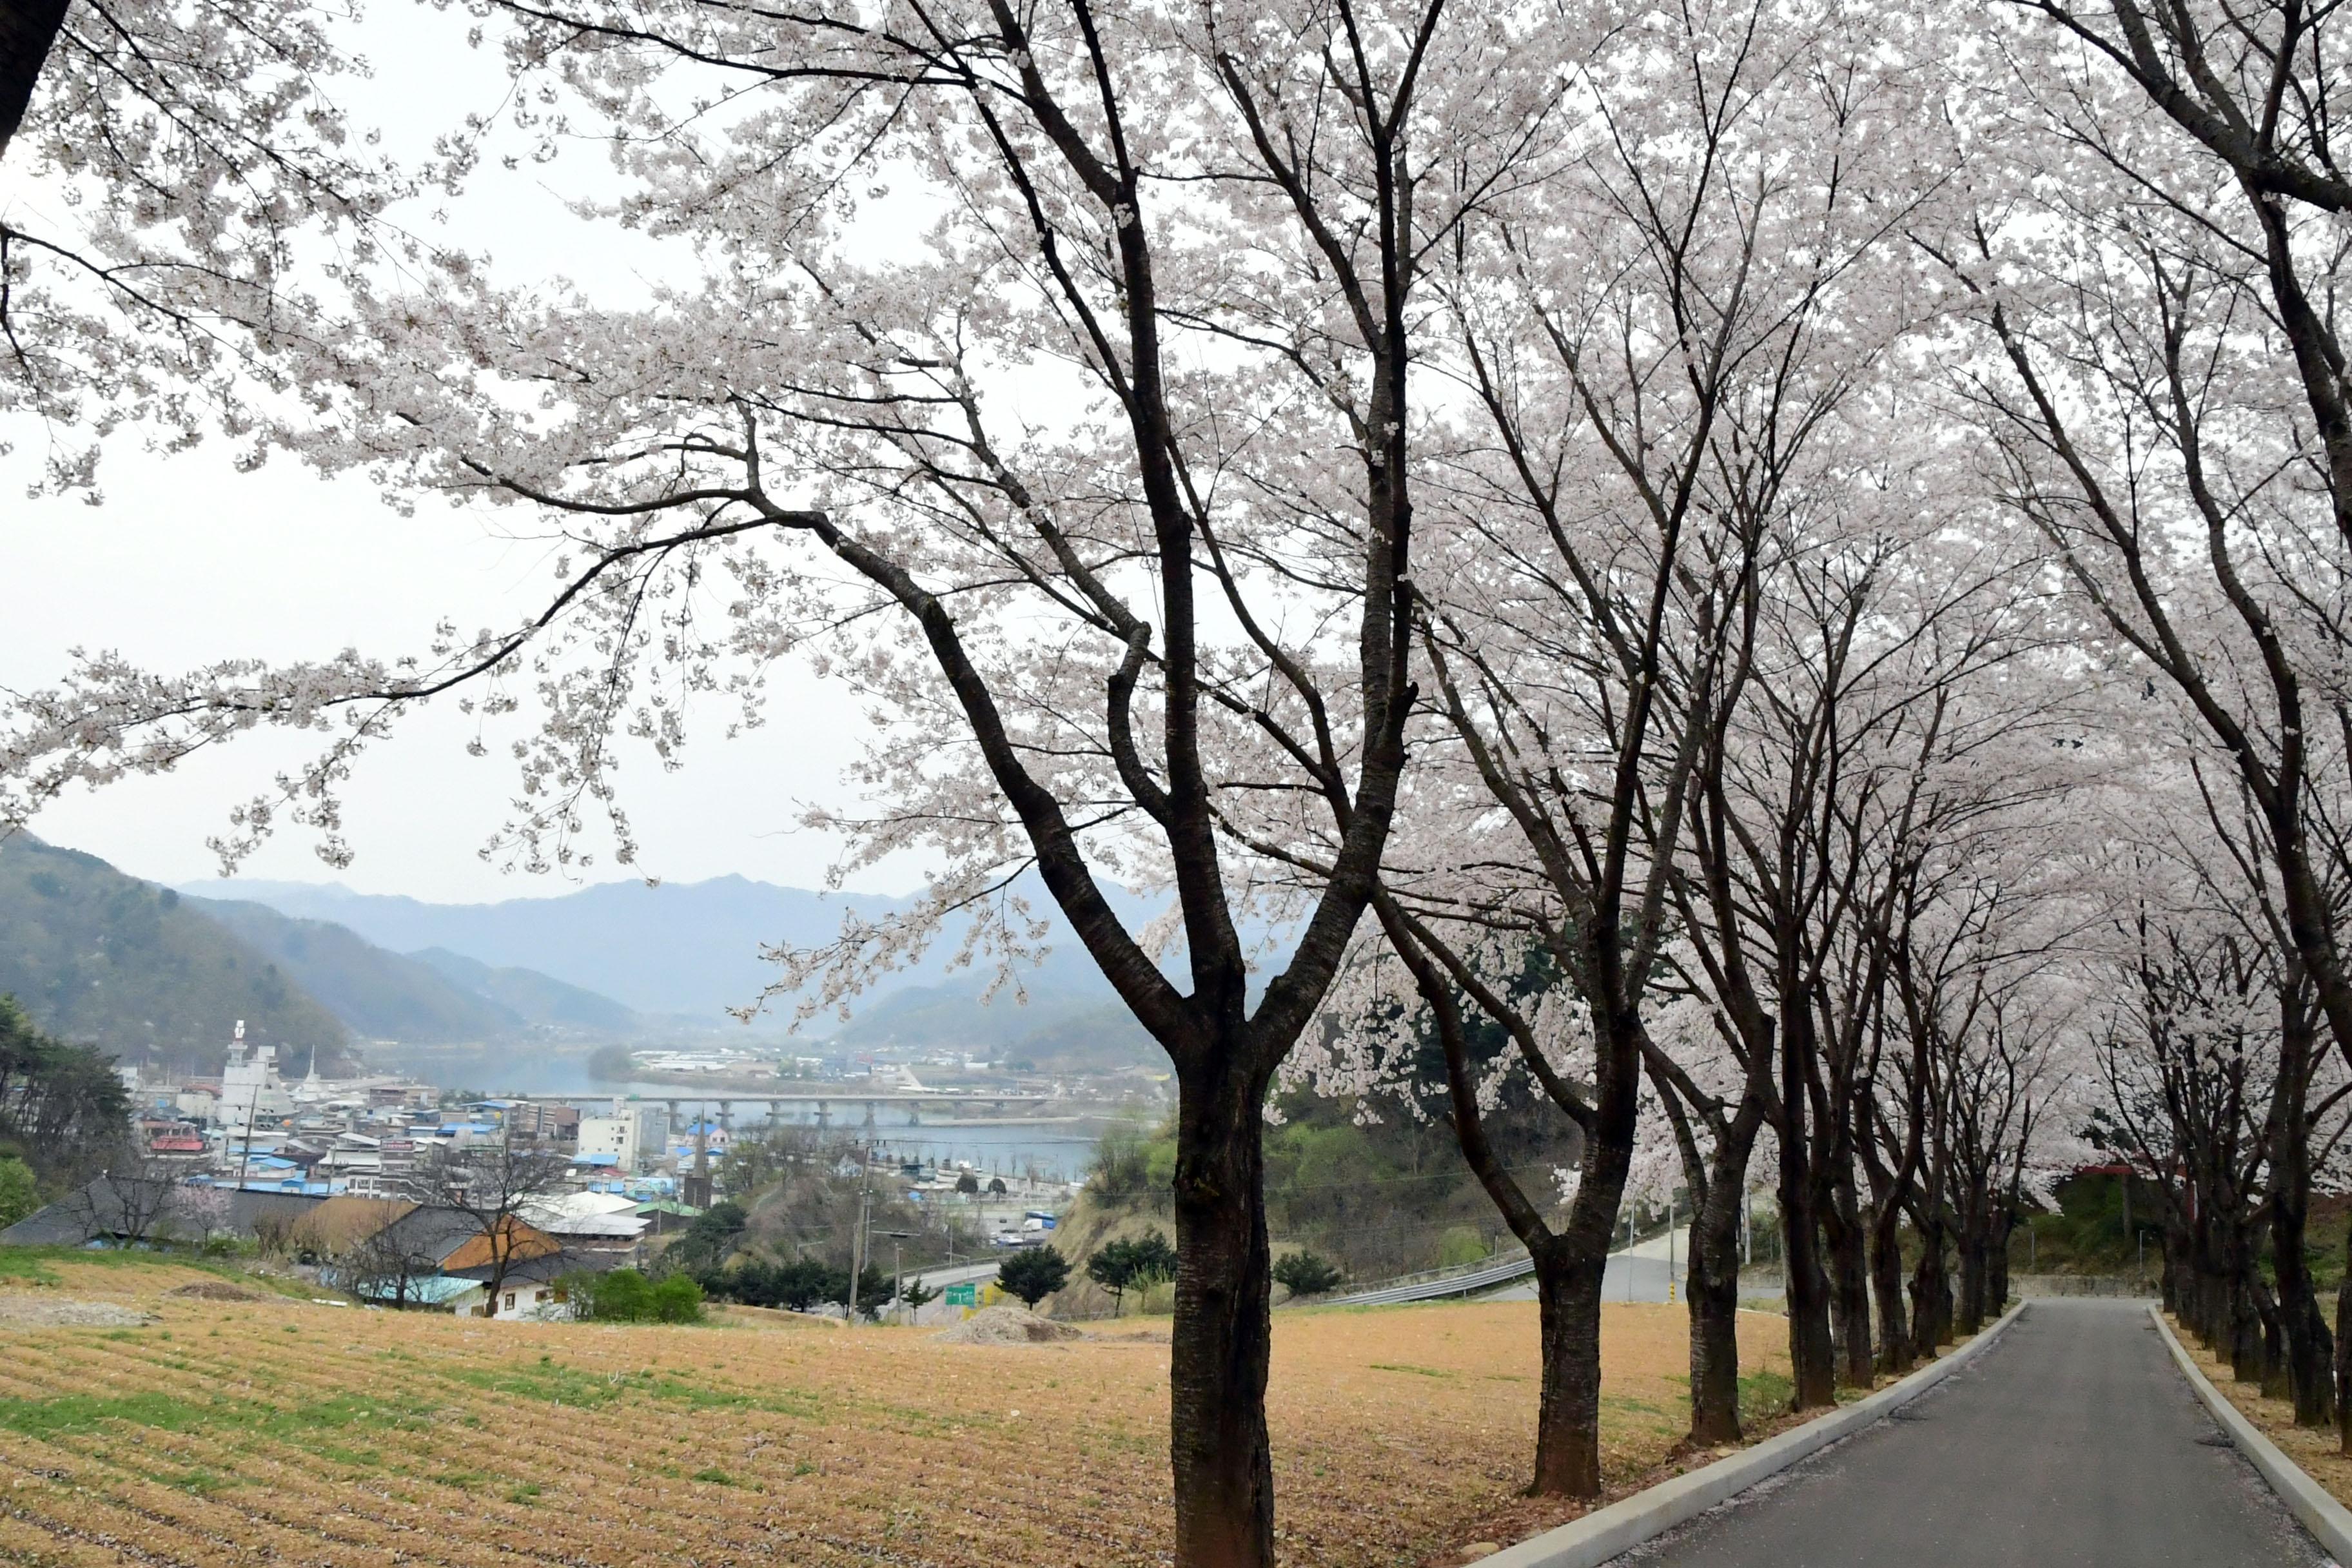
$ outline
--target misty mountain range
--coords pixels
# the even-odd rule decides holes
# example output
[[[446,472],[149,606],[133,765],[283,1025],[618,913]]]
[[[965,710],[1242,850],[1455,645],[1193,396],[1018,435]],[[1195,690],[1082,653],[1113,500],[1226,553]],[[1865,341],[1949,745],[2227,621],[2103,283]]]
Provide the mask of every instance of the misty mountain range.
[[[521,1038],[606,1042],[735,1030],[727,1010],[753,1003],[778,971],[760,955],[763,946],[813,946],[834,937],[848,910],[870,920],[905,910],[910,900],[811,892],[730,876],[688,884],[604,883],[556,896],[457,905],[356,892],[340,885],[231,879],[163,888],[127,876],[97,858],[21,835],[0,845],[0,990],[16,994],[44,1028],[140,1055],[183,1058],[218,1050],[236,1017],[298,1059],[306,1042],[338,1055],[352,1039],[427,1047]],[[926,960],[859,998],[849,1023],[821,1019],[804,1032],[843,1047],[950,1047],[1074,1067],[1156,1060],[1156,1051],[1066,929],[1053,920],[1046,960],[1023,973],[1020,1001],[1008,989],[982,1005],[990,974],[950,967],[958,933],[950,929]],[[786,1004],[760,1023],[770,1039],[791,1016]],[[1033,889],[1031,904],[1052,921],[1051,903]]]
[[[848,910],[871,921],[906,910],[910,899],[823,894],[728,876],[696,883],[604,882],[562,895],[460,905],[355,892],[341,885],[241,880],[186,885],[181,891],[274,958],[363,1037],[404,1040],[478,1038],[524,1026],[616,1038],[727,1026],[728,1009],[752,1005],[779,971],[760,954],[764,947],[816,945],[833,938]],[[950,931],[925,961],[861,998],[848,1024],[820,1019],[805,1032],[851,1048],[892,1045],[950,1047],[1049,1062],[1105,1066],[1151,1059],[1153,1047],[1066,928],[1056,927],[1045,962],[1023,973],[1020,1000],[1007,990],[983,1005],[990,975],[950,967],[956,939]],[[350,961],[355,943],[380,955],[372,966]],[[778,1029],[789,1019],[788,1005],[761,1023]]]

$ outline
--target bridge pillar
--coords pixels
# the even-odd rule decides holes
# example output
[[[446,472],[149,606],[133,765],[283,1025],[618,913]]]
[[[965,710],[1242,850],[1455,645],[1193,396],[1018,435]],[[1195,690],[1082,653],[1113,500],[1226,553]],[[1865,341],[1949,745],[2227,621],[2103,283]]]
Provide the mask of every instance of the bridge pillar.
[[[876,1127],[876,1103],[869,1099],[863,1105],[864,1111],[863,1127],[869,1131]]]

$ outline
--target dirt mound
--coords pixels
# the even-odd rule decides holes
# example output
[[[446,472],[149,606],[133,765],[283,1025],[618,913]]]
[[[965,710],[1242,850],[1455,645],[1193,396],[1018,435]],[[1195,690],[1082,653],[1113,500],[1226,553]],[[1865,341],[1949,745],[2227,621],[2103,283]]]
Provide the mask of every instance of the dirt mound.
[[[155,1321],[151,1315],[111,1303],[88,1300],[0,1295],[0,1324],[20,1327],[76,1326],[99,1327],[139,1327]]]
[[[968,1319],[933,1337],[944,1342],[980,1344],[1025,1344],[1078,1340],[1087,1336],[1076,1327],[1049,1320],[1018,1307],[998,1306],[982,1309]]]
[[[166,1297],[218,1301],[252,1301],[264,1299],[260,1293],[226,1280],[205,1280],[181,1285],[163,1292]]]

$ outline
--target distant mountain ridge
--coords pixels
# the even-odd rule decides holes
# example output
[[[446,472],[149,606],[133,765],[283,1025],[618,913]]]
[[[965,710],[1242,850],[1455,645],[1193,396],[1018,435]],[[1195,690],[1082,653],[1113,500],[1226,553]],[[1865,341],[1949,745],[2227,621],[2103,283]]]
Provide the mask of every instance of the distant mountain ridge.
[[[813,946],[833,939],[848,911],[871,921],[905,910],[910,899],[821,894],[730,876],[694,884],[605,883],[558,897],[459,906],[357,893],[338,885],[229,880],[167,889],[128,876],[97,858],[22,835],[0,843],[0,992],[15,993],[42,1027],[127,1054],[215,1067],[236,1020],[300,1063],[314,1046],[342,1060],[353,1037],[436,1047],[533,1037],[620,1041],[660,1034],[680,1022],[712,1027],[759,995],[778,972],[759,955],[763,945]],[[983,1004],[992,975],[954,966],[959,932],[946,931],[929,958],[862,996],[835,1038],[849,1048],[945,1048],[1062,1066],[1111,1068],[1157,1059],[1157,1052],[1038,889],[1030,902],[1047,921],[1048,957]],[[1124,915],[1140,921],[1142,900],[1115,890]]]
[[[607,996],[642,1015],[676,1016],[710,1025],[724,1021],[728,1009],[752,1004],[780,972],[760,955],[763,946],[813,947],[835,939],[845,912],[874,920],[911,908],[912,898],[814,892],[730,875],[695,883],[610,882],[552,897],[520,898],[487,904],[435,904],[404,896],[361,894],[342,886],[237,879],[182,887],[190,896],[251,900],[298,919],[331,921],[397,953],[439,949],[495,968],[522,968]],[[1115,995],[1040,890],[1030,900],[1049,921],[1049,958],[1024,976],[1034,991],[1078,993],[1099,1004]],[[951,930],[925,962],[887,983],[856,1009],[862,1015],[908,986],[970,984],[973,975],[950,967],[957,941]],[[1007,996],[994,1005],[1021,1012]]]
[[[637,1034],[641,1023],[633,1012],[610,999],[524,969],[496,969],[438,949],[407,956],[378,947],[347,928],[329,921],[292,918],[257,901],[189,898],[184,902],[214,919],[278,964],[354,1031],[364,1037],[412,1044],[447,1044],[489,1040],[539,1027],[625,1037]]]
[[[569,984],[532,970],[517,967],[496,968],[446,949],[428,948],[405,955],[410,960],[430,967],[452,983],[506,1009],[525,1025],[627,1035],[641,1031],[645,1021],[633,1010],[596,992]]]
[[[278,1047],[288,1063],[306,1063],[314,1048],[339,1059],[350,1042],[349,1029],[278,963],[206,915],[197,901],[125,875],[98,858],[20,833],[0,843],[0,992],[14,994],[38,1026],[60,1038],[92,1043],[131,1060],[145,1058],[216,1068],[236,1021],[245,1021],[248,1038]]]
[[[754,1003],[780,971],[760,956],[763,947],[810,948],[835,940],[847,913],[872,921],[908,910],[913,898],[816,892],[728,876],[690,883],[608,882],[551,897],[517,898],[487,904],[436,904],[404,896],[362,894],[341,885],[236,879],[183,886],[188,895],[265,906],[293,921],[327,923],[427,967],[475,995],[550,1025],[626,1033],[623,1021],[596,1010],[600,1004],[656,1032],[667,1024],[724,1026],[730,1010]],[[850,1021],[816,1020],[807,1032],[856,1050],[887,1047],[952,1049],[1066,1067],[1108,1068],[1164,1062],[1031,874],[1019,884],[1035,917],[1045,921],[1046,957],[983,1005],[992,974],[954,965],[961,933],[951,922],[922,963],[885,979],[853,1003]],[[1121,916],[1138,929],[1150,918],[1154,901],[1115,887],[1106,889]],[[771,1015],[777,1026],[790,1018],[788,1003]]]

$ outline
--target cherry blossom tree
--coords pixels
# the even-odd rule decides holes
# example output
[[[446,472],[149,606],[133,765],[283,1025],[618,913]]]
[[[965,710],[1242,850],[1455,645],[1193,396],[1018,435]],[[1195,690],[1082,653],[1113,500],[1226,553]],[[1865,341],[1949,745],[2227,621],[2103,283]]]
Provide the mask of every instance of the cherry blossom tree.
[[[2228,896],[2161,902],[2149,952],[2232,955],[2225,967],[2245,977],[2236,1011],[2276,1012],[2264,1022],[2158,1028],[2179,1009],[2143,1001],[2130,1034],[2147,1052],[2164,1038],[2279,1054],[2246,1068],[2253,1081],[2198,1100],[2200,1126],[2220,1128],[2218,1105],[2270,1106],[2230,1191],[2253,1203],[2263,1158],[2284,1158],[2276,1220],[2292,1227],[2307,1119],[2291,1109],[2305,1078],[2299,994],[2306,994],[2325,1042],[2352,1064],[2352,1000],[2342,950],[2347,710],[2343,681],[2351,468],[2341,350],[2328,301],[2342,286],[2347,186],[2330,149],[2331,100],[2342,67],[2343,21],[2331,9],[2284,3],[2233,7],[2047,2],[2019,7],[2010,73],[1996,91],[2022,111],[2005,117],[2010,177],[1987,183],[1977,237],[1942,258],[1975,304],[1997,357],[1969,375],[2004,462],[1999,488],[2058,552],[2091,619],[2085,657],[2147,680],[2151,703],[2118,717],[2162,737],[2213,830],[2190,863],[2228,868],[2208,879]],[[2297,1376],[2309,1386],[2316,1327],[2296,1270],[2286,1265]],[[2171,1247],[2220,1269],[2213,1237],[2176,1231]],[[2129,1080],[2143,1097],[2188,1081],[2157,1066]],[[2245,1340],[2264,1309],[2251,1291],[2228,1336]],[[2252,910],[2263,929],[2222,931],[2237,916]],[[2228,1156],[2203,1156],[2217,1191]],[[2352,1325],[2350,1300],[2338,1305],[2337,1342]],[[2171,923],[2182,908],[2203,908],[2187,931]],[[2158,975],[2196,961],[2179,955],[2148,967]]]
[[[2352,1061],[2352,989],[2326,885],[2342,876],[2338,839],[2320,823],[2343,762],[2344,587],[2352,537],[2352,440],[2347,437],[2341,348],[2322,301],[2339,287],[2347,254],[2338,222],[2346,187],[2327,148],[2328,107],[2345,28],[2334,13],[2285,1],[2242,7],[2047,3],[2021,5],[2011,68],[1987,85],[2021,112],[2005,116],[2008,176],[1985,182],[1975,238],[1940,256],[1985,326],[1997,363],[1963,372],[2006,465],[1995,482],[2021,516],[2048,537],[2096,622],[2085,651],[2158,680],[2195,719],[2199,745],[2225,760],[2260,814],[2287,939],[2314,986],[2331,1040]]]
[[[1887,350],[1917,319],[1890,252],[1904,224],[1924,224],[1946,164],[1921,140],[1888,134],[1922,115],[1919,77],[1852,7],[1704,7],[1612,40],[1580,68],[1590,110],[1561,176],[1491,215],[1484,247],[1468,247],[1448,298],[1458,321],[1457,374],[1476,400],[1460,453],[1431,451],[1432,472],[1463,521],[1422,556],[1423,635],[1438,718],[1375,901],[1396,963],[1318,1072],[1345,1089],[1417,1066],[1421,1026],[1444,1046],[1443,1103],[1473,1167],[1536,1262],[1547,1366],[1534,1485],[1590,1494],[1597,1486],[1598,1298],[1609,1236],[1642,1145],[1637,1101],[1651,1079],[1663,1171],[1687,1184],[1699,1217],[1692,1250],[1694,1439],[1711,1444],[1738,1436],[1737,1245],[1751,1150],[1777,1109],[1769,1009],[1727,1055],[1712,1038],[1688,1057],[1653,1037],[1644,1012],[1655,993],[1714,994],[1704,963],[1669,960],[1668,931],[1694,928],[1684,822],[1706,778],[1737,794],[1743,708],[1772,698],[1757,688],[1759,656],[1817,664],[1817,643],[1759,641],[1758,625],[1853,533],[1906,506],[1919,496],[1885,472]],[[1479,1125],[1492,1069],[1469,1047],[1488,1029],[1500,1031],[1535,1090],[1571,1124],[1584,1151],[1562,1215],[1500,1166]]]
[[[524,91],[607,135],[625,194],[601,209],[687,258],[642,306],[614,310],[450,269],[400,291],[352,282],[354,325],[305,369],[332,426],[273,431],[322,467],[367,468],[397,491],[510,502],[562,530],[561,584],[540,613],[404,660],[352,653],[284,669],[236,661],[167,679],[100,657],[18,704],[5,765],[20,811],[66,785],[162,767],[263,722],[326,731],[323,754],[242,812],[228,858],[290,816],[341,858],[339,784],[408,709],[448,693],[489,724],[526,708],[521,813],[501,845],[518,865],[580,864],[600,812],[626,862],[634,853],[615,771],[632,743],[675,765],[698,702],[760,722],[778,662],[797,658],[871,699],[877,737],[856,780],[872,809],[813,816],[850,842],[845,870],[917,847],[941,866],[916,911],[784,961],[777,991],[810,1016],[918,954],[945,921],[965,922],[963,956],[1014,965],[1039,938],[1009,884],[1031,868],[1125,1004],[1170,1052],[1179,1086],[1171,1425],[1179,1563],[1270,1562],[1273,1500],[1263,1405],[1269,1329],[1260,1116],[1273,1073],[1313,1016],[1369,899],[1404,765],[1417,441],[1426,422],[1410,370],[1432,261],[1523,173],[1554,110],[1561,29],[1534,18],[1416,5],[932,7],[777,17],[711,4],[485,6]],[[1297,942],[1256,989],[1241,917],[1264,900],[1294,923]],[[1123,920],[1110,878],[1173,895],[1151,926]]]
[[[35,0],[0,12],[0,412],[46,440],[45,487],[91,491],[105,439],[127,428],[176,447],[219,431],[245,443],[245,460],[259,460],[267,423],[300,407],[299,384],[331,342],[341,283],[388,260],[415,261],[425,247],[384,221],[387,207],[415,187],[364,135],[354,133],[331,93],[363,68],[353,52],[354,6],[339,0],[245,5],[202,0]]]
[[[2108,1142],[2163,1198],[2167,1299],[2186,1325],[2232,1357],[2239,1373],[2294,1401],[2300,1424],[2326,1426],[2337,1415],[2331,1363],[2340,1354],[2313,1280],[2305,1232],[2313,1194],[2340,1184],[2346,1114],[2343,1065],[2326,1047],[2313,988],[2284,932],[2273,859],[2262,848],[2262,814],[2227,769],[2205,770],[2193,745],[2151,758],[2134,794],[2116,796],[2111,831],[2137,874],[2107,917],[2112,939],[2096,950],[2108,973],[2100,1056]],[[2149,800],[2172,802],[2158,830],[2147,826]],[[2265,1242],[2272,1260],[2267,1275],[2258,1265]]]

